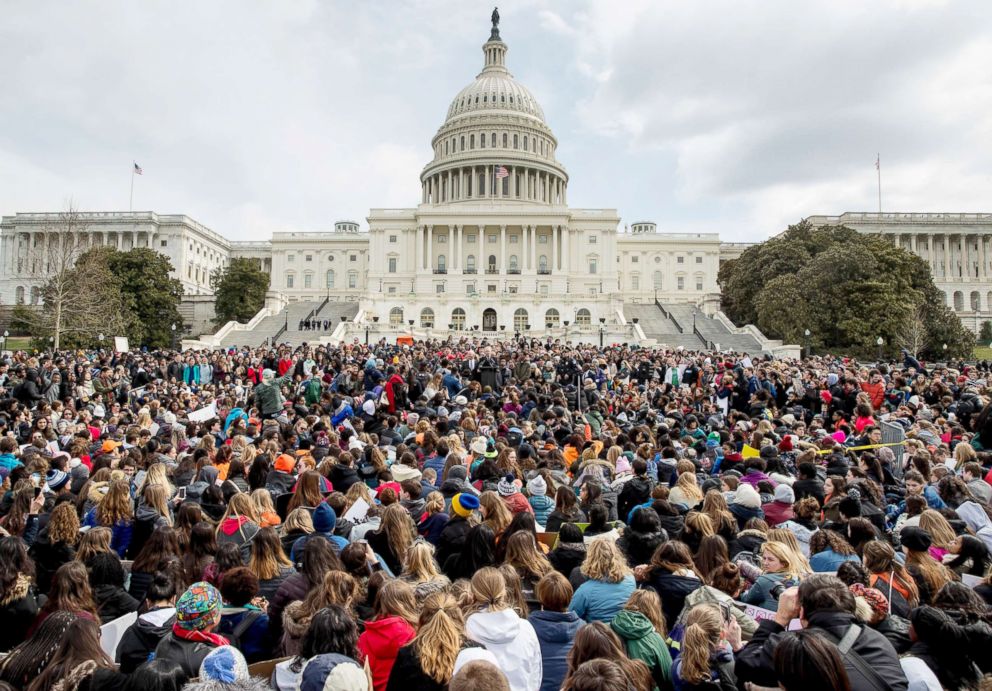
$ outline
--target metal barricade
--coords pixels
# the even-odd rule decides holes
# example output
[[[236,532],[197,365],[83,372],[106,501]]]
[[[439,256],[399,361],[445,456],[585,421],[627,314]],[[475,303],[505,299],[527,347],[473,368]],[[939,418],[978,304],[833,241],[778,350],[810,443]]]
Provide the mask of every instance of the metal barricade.
[[[882,443],[895,443],[905,441],[906,437],[904,428],[901,424],[884,421],[881,423],[882,437]],[[903,456],[905,452],[905,447],[903,445],[890,447],[895,455],[895,466],[891,469],[895,477],[901,480],[903,472]]]

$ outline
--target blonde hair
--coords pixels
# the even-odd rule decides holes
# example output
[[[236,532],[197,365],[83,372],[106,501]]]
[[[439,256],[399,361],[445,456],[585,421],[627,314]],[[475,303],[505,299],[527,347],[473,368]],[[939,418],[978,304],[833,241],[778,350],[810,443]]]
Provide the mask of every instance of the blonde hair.
[[[259,518],[253,502],[249,495],[243,493],[239,493],[232,496],[230,500],[227,508],[221,520],[218,525],[215,531],[219,533],[224,521],[231,516],[242,516],[257,524],[259,522]],[[239,533],[242,529],[239,525]]]
[[[613,541],[606,539],[598,539],[592,541],[587,548],[587,554],[580,568],[580,572],[589,579],[598,580],[610,583],[618,583],[632,573],[622,552]]]
[[[371,506],[375,506],[375,502],[368,486],[363,482],[357,482],[350,487],[345,495],[347,500],[348,509],[360,498]]]
[[[413,587],[407,582],[397,579],[392,579],[385,582],[378,592],[375,602],[375,618],[379,619],[389,616],[397,616],[408,622],[414,629],[418,623],[416,596]]]
[[[467,613],[488,609],[490,611],[500,611],[508,608],[506,585],[504,578],[498,569],[493,567],[483,567],[474,574],[470,582],[469,591],[471,598]]]
[[[398,502],[387,507],[382,515],[381,526],[378,532],[385,533],[391,550],[398,561],[403,562],[416,534],[416,529],[408,511]]]
[[[424,510],[427,515],[432,516],[443,511],[444,509],[445,503],[443,495],[437,491],[433,491],[428,494],[424,507]]]
[[[314,533],[314,529],[311,513],[304,508],[297,508],[289,513],[285,521],[282,525],[283,535],[287,534],[293,530],[300,530],[307,534]]]
[[[436,579],[441,576],[434,557],[434,546],[425,541],[418,540],[411,545],[407,551],[404,563],[403,574],[403,579],[416,584],[426,582]]]
[[[647,589],[636,589],[629,598],[622,609],[626,610],[640,612],[651,622],[656,632],[663,638],[667,638],[667,627],[661,605],[661,599],[656,591]]]
[[[63,502],[52,509],[48,524],[48,533],[51,544],[55,544],[61,542],[70,545],[75,545],[80,536],[80,523],[74,506],[67,502]]]
[[[266,488],[259,488],[251,492],[250,496],[259,514],[266,512],[271,512],[275,513],[275,509],[271,494]]]
[[[107,493],[97,506],[95,512],[97,522],[103,527],[112,527],[121,522],[130,522],[133,518],[133,512],[130,491],[127,481],[122,480],[115,480],[110,483]]]
[[[946,518],[937,511],[929,508],[921,513],[919,521],[919,527],[927,532],[931,535],[934,545],[946,550],[956,538],[955,532]]]
[[[701,538],[712,536],[716,534],[712,519],[705,513],[694,511],[690,511],[685,518],[685,525]]]
[[[785,528],[771,528],[767,534],[767,541],[781,543],[788,547],[799,561],[800,566],[807,575],[813,572],[807,557],[803,554],[798,540],[793,532]]]
[[[801,579],[810,573],[802,562],[801,553],[794,551],[787,545],[781,542],[767,541],[762,547],[762,553],[768,552],[773,556],[784,566],[778,573],[782,573],[789,577],[796,579]]]
[[[685,472],[679,476],[675,486],[680,489],[683,495],[692,502],[693,507],[703,500],[703,494],[698,484],[694,473]]]
[[[480,510],[484,513],[485,517],[483,524],[491,528],[496,535],[501,534],[509,525],[512,520],[512,516],[507,506],[497,493],[490,490],[482,493],[479,498],[480,502]]]
[[[167,488],[161,484],[149,484],[144,489],[141,495],[146,505],[156,510],[165,520],[169,526],[174,526],[174,521],[173,516],[168,504],[169,497]]]
[[[137,494],[141,495],[147,486],[155,484],[164,485],[167,489],[167,499],[170,499],[175,494],[176,490],[169,478],[167,472],[167,466],[163,463],[158,462],[151,465],[147,468],[146,474],[141,485],[137,490]]]
[[[422,670],[426,675],[440,684],[445,684],[452,677],[456,658],[462,647],[463,639],[464,618],[457,601],[451,594],[442,591],[426,596],[419,620],[419,630],[413,642]]]
[[[720,643],[723,629],[722,617],[717,605],[705,603],[691,608],[686,618],[684,634],[681,649],[681,660],[680,677],[691,684],[699,684],[711,678],[710,659],[712,650]]]
[[[524,577],[540,578],[554,569],[549,561],[538,549],[533,534],[527,531],[518,531],[507,539],[506,548],[505,563],[515,567],[520,575]]]

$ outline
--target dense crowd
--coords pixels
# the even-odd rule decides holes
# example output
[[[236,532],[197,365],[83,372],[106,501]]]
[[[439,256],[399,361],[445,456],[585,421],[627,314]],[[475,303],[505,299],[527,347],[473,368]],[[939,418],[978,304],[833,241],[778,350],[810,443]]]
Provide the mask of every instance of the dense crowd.
[[[477,689],[626,691],[783,688],[789,691],[980,688],[992,672],[992,658],[980,654],[992,641],[990,550],[992,546],[992,383],[985,365],[924,365],[907,354],[899,362],[866,364],[828,356],[789,361],[730,354],[579,345],[556,341],[464,339],[394,344],[285,347],[207,352],[17,352],[0,360],[0,652],[0,687],[30,691],[302,689]]]

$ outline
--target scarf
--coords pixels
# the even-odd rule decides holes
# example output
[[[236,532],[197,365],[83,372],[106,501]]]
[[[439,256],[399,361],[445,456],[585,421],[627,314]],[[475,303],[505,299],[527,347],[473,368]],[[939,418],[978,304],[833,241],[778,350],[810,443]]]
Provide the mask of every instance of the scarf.
[[[192,631],[181,628],[177,622],[173,626],[172,632],[179,639],[188,641],[204,643],[213,647],[217,647],[229,645],[229,640],[218,634],[211,633],[200,631]]]

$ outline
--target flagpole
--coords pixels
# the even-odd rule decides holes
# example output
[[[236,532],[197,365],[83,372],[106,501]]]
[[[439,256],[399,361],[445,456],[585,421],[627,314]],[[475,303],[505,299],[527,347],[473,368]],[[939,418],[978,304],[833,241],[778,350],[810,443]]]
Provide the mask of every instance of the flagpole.
[[[134,183],[135,169],[134,164],[132,164],[131,175],[130,193],[129,200],[129,213],[133,211],[133,189]]]
[[[880,154],[877,154],[876,166],[877,170],[878,188],[878,200],[879,214],[883,213],[882,212],[881,181],[880,168]]]

